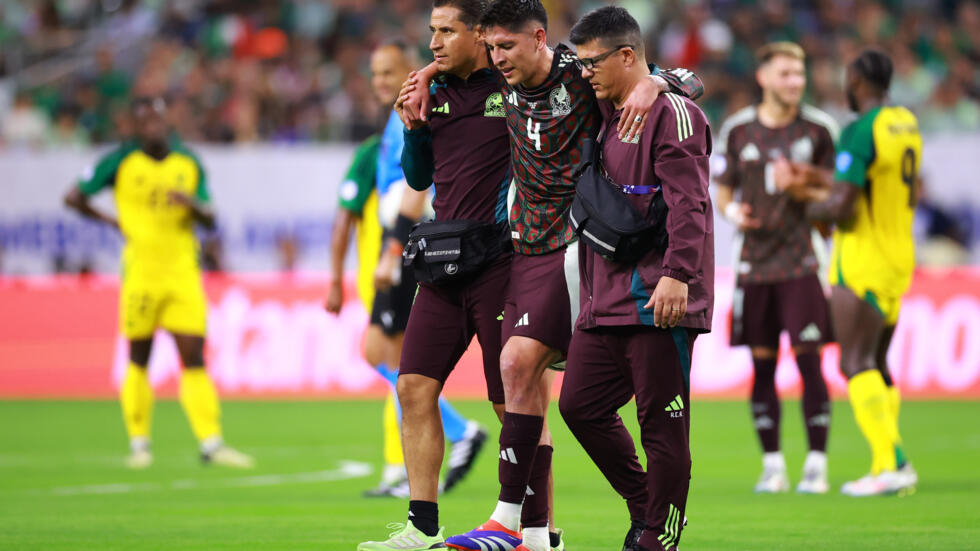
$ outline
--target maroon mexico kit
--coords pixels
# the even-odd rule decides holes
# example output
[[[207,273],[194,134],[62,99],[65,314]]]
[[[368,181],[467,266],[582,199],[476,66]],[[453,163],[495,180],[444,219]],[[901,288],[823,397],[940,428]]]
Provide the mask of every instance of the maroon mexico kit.
[[[736,288],[733,298],[731,344],[778,350],[781,330],[787,330],[793,346],[797,348],[796,360],[803,380],[803,413],[811,450],[825,451],[830,412],[827,390],[820,368],[819,346],[832,340],[828,305],[818,274],[821,268],[818,256],[823,252],[822,238],[805,216],[805,204],[794,200],[774,187],[771,161],[780,158],[807,163],[833,170],[837,125],[830,116],[815,108],[803,105],[792,122],[782,128],[768,128],[759,121],[756,106],[748,107],[732,115],[723,125],[718,146],[724,152],[725,168],[718,183],[737,190],[741,201],[751,206],[752,216],[760,219],[761,227],[738,235],[735,249]],[[764,452],[778,452],[781,408],[775,386],[776,359],[757,356],[753,359],[755,374],[751,397],[754,423]]]
[[[823,253],[819,234],[805,216],[805,203],[796,201],[776,189],[773,181],[771,161],[780,158],[833,169],[836,125],[828,115],[810,106],[802,106],[796,119],[783,128],[768,128],[760,123],[755,106],[743,109],[728,118],[722,128],[718,144],[725,157],[725,170],[717,181],[738,191],[741,201],[751,206],[752,216],[760,219],[762,226],[739,235],[736,242],[734,264],[737,276],[737,288],[734,299],[732,327],[732,344],[778,348],[779,331],[786,329],[794,345],[809,343],[821,344],[830,340],[829,314],[818,276],[820,265],[817,255]]]
[[[642,194],[629,193],[627,197],[640,213],[647,213],[656,193],[662,193],[668,208],[666,227],[669,241],[665,251],[652,250],[634,264],[624,264],[605,259],[589,247],[580,246],[581,309],[572,338],[560,402],[563,419],[617,492],[625,499],[634,525],[646,525],[639,543],[651,550],[675,549],[682,531],[691,467],[689,444],[689,377],[692,350],[696,334],[710,331],[714,299],[714,245],[712,207],[708,191],[711,144],[710,131],[704,114],[692,101],[673,94],[663,94],[654,104],[643,132],[637,139],[622,143],[615,130],[622,112],[615,112],[604,127],[602,147],[604,167],[611,181],[628,190],[642,190]],[[653,310],[644,309],[662,276],[688,283],[688,311],[676,328],[653,328]],[[634,397],[649,471],[645,472],[638,460],[633,440],[616,411]]]
[[[506,195],[510,180],[509,140],[500,88],[501,76],[495,71],[485,69],[474,72],[466,80],[450,74],[441,75],[431,86],[429,125],[414,131],[406,130],[403,167],[408,183],[415,189],[424,190],[432,183],[435,188],[434,208],[437,221],[466,220],[506,224]],[[505,402],[499,360],[502,340],[500,316],[509,279],[510,255],[504,255],[496,259],[473,279],[456,284],[439,286],[420,283],[405,333],[400,374],[421,374],[444,383],[475,334],[480,342],[489,399],[496,404]]]
[[[544,83],[533,89],[505,84],[502,89],[511,141],[514,198],[509,217],[515,252],[504,312],[503,331],[504,343],[512,336],[529,337],[565,354],[571,337],[574,307],[578,306],[578,273],[574,234],[567,220],[567,212],[573,199],[576,181],[572,173],[581,161],[584,143],[597,135],[602,121],[600,106],[611,111],[611,105],[598,103],[591,85],[581,75],[582,68],[575,54],[564,44],[555,48],[551,70]],[[548,524],[546,491],[552,448],[538,445],[544,421],[542,417],[507,412],[500,437],[501,457],[499,466],[500,502],[524,503],[521,522],[523,527],[542,527]],[[666,79],[672,89],[696,98],[703,90],[700,80],[690,72],[662,73],[655,67],[654,72]]]

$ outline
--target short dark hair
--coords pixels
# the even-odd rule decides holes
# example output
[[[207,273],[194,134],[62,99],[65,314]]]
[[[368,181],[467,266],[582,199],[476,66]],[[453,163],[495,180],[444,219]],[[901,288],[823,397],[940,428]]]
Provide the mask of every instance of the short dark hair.
[[[574,45],[579,46],[596,39],[606,47],[613,47],[623,45],[632,45],[638,55],[642,55],[643,42],[642,34],[638,23],[625,8],[609,6],[593,10],[584,15],[571,29],[570,40]]]
[[[481,19],[481,25],[485,28],[499,26],[512,32],[521,30],[523,26],[532,21],[539,23],[547,31],[547,13],[540,0],[497,0],[492,2]]]
[[[893,64],[889,56],[882,50],[875,48],[865,49],[851,64],[851,67],[860,75],[875,86],[880,92],[884,93],[889,89],[891,80],[893,73]]]
[[[469,30],[480,24],[481,19],[487,11],[488,5],[488,0],[434,0],[433,4],[433,8],[446,7],[453,7],[460,11],[459,19]]]

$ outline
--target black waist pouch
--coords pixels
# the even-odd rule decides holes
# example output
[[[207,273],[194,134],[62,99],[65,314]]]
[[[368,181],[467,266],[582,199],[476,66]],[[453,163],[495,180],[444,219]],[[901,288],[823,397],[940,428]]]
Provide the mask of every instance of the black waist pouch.
[[[466,281],[478,273],[493,260],[512,251],[507,225],[465,220],[450,220],[418,224],[413,228],[403,254],[403,265],[413,269],[417,281],[428,284],[445,285]]]
[[[583,154],[583,164],[579,167],[576,193],[569,211],[569,221],[578,237],[595,251],[606,259],[625,264],[635,263],[652,250],[666,251],[668,243],[666,224],[668,209],[661,190],[645,192],[653,195],[645,212],[641,212],[629,199],[623,189],[607,177],[599,162],[601,143],[590,140],[585,143]]]

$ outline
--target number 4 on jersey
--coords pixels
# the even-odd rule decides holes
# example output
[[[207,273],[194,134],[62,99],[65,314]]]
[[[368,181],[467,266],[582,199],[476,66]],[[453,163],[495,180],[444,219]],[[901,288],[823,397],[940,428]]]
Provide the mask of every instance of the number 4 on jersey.
[[[534,123],[531,117],[529,117],[527,123],[527,136],[529,140],[534,142],[537,151],[541,151],[541,137],[540,132],[541,124],[540,122]]]

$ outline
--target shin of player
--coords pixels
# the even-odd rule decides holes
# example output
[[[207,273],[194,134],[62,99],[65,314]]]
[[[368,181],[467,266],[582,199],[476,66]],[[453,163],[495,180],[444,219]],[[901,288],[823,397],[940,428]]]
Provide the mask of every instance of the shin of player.
[[[690,416],[689,377],[692,349],[696,335],[710,330],[713,307],[714,260],[712,210],[708,189],[708,160],[712,146],[706,117],[693,102],[674,94],[664,94],[653,104],[647,125],[635,140],[621,140],[614,131],[626,96],[647,74],[639,25],[623,8],[607,7],[588,13],[572,29],[572,41],[577,45],[585,76],[601,99],[610,99],[617,109],[605,121],[600,136],[603,169],[639,213],[652,213],[651,202],[662,199],[669,208],[666,250],[648,249],[637,262],[627,263],[608,259],[593,247],[580,244],[581,308],[572,340],[559,408],[573,433],[615,489],[626,500],[632,524],[624,550],[672,550],[677,548],[683,526],[691,467],[689,440]],[[648,469],[641,468],[632,440],[616,411],[634,397]]]
[[[199,161],[169,130],[166,117],[166,102],[162,97],[136,98],[132,112],[137,137],[106,155],[66,198],[66,203],[83,215],[120,228],[126,242],[122,258],[123,272],[120,301],[121,331],[130,343],[130,362],[120,389],[124,421],[131,441],[131,453],[127,461],[131,468],[144,468],[151,464],[150,431],[153,397],[147,371],[155,330],[164,329],[173,335],[184,367],[180,384],[179,398],[201,450],[203,461],[238,467],[250,467],[253,459],[223,444],[217,392],[204,367],[206,304],[198,262],[198,246],[190,221],[213,228],[214,220],[204,171]],[[110,187],[115,195],[118,219],[97,210],[89,201],[91,195]]]
[[[854,496],[880,495],[905,491],[917,483],[917,475],[905,457],[898,429],[897,395],[889,389],[890,378],[883,360],[899,313],[901,298],[910,285],[914,267],[913,219],[922,146],[915,115],[903,107],[884,105],[892,73],[892,61],[882,51],[867,49],[846,67],[846,92],[851,109],[860,116],[842,132],[833,173],[808,165],[789,165],[777,175],[777,185],[807,201],[808,218],[837,223],[830,269],[832,321],[841,347],[841,370],[848,379],[848,390],[857,423],[873,452],[869,475],[843,485],[842,493]]]
[[[717,202],[719,210],[737,227],[736,250],[737,279],[733,302],[731,344],[750,346],[755,370],[751,396],[752,418],[763,449],[763,471],[754,491],[768,493],[788,491],[789,481],[779,439],[781,409],[775,381],[781,331],[787,331],[803,382],[803,416],[810,449],[797,492],[820,493],[827,492],[826,444],[830,415],[828,390],[820,369],[820,347],[831,339],[828,305],[818,273],[825,255],[822,236],[805,216],[805,204],[773,187],[773,172],[789,160],[832,169],[837,125],[827,114],[801,102],[806,83],[803,48],[791,42],[774,42],[761,47],[758,53],[757,79],[764,93],[761,103],[736,112],[723,124],[717,146],[724,154],[724,171],[718,177]]]

